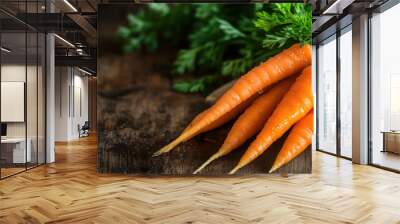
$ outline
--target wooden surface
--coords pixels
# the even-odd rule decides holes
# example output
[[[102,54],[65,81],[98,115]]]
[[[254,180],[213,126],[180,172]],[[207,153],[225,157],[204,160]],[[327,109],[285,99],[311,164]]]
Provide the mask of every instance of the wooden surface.
[[[10,167],[4,167],[0,168],[1,170],[1,178],[4,178],[11,175],[27,170],[25,168],[25,163],[23,166],[19,167],[14,167],[8,166]]]
[[[313,174],[302,174],[290,175],[286,178],[276,174],[241,177],[211,177],[160,178],[136,177],[118,174],[96,174],[96,143],[93,138],[85,138],[80,141],[67,144],[56,144],[56,163],[40,167],[0,181],[0,224],[23,223],[144,223],[172,223],[177,224],[186,223],[302,223],[306,224],[317,223],[358,223],[385,224],[400,223],[400,179],[400,175],[368,166],[352,165],[350,161],[313,151]]]
[[[190,175],[220,147],[233,123],[233,121],[215,130],[200,135],[178,146],[172,152],[156,157],[152,157],[153,153],[177,137],[190,121],[199,113],[209,106],[205,101],[205,97],[197,94],[182,94],[171,91],[171,85],[168,77],[157,72],[167,63],[155,58],[139,58],[132,56],[116,56],[112,58],[102,58],[99,63],[98,122],[99,152],[98,157],[98,171],[105,173],[122,173],[146,175]],[[244,146],[224,157],[215,161],[202,171],[200,175],[215,176],[226,175],[236,165],[246,149],[249,141]],[[261,173],[266,173],[271,167],[283,143],[283,138],[271,146],[268,151],[250,164],[239,171],[238,175]],[[311,173],[311,150],[307,150],[283,169],[290,173]]]

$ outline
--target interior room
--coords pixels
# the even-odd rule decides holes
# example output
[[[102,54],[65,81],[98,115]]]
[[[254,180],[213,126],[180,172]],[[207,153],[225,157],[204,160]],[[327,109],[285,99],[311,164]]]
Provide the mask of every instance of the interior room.
[[[371,19],[371,30],[372,34],[371,41],[371,51],[372,52],[371,64],[371,134],[372,148],[371,163],[381,166],[396,170],[400,170],[399,141],[399,131],[400,127],[399,114],[399,102],[396,97],[399,93],[399,75],[400,67],[396,61],[394,55],[395,50],[398,49],[398,45],[392,43],[400,36],[399,32],[393,32],[391,28],[399,18],[400,5],[397,5],[383,13],[373,15]]]
[[[399,171],[400,157],[397,151],[398,145],[397,133],[398,134],[397,101],[394,96],[398,93],[398,81],[396,77],[398,66],[393,56],[396,46],[393,42],[399,33],[391,28],[398,18],[400,6],[396,5],[390,8],[370,13],[368,36],[370,39],[365,53],[370,56],[366,62],[368,66],[369,82],[365,85],[367,97],[366,102],[368,104],[366,116],[368,121],[365,127],[368,131],[366,137],[370,143],[368,147],[369,152],[366,159],[370,165],[394,171]],[[318,112],[317,140],[316,145],[317,150],[351,160],[353,155],[352,148],[352,109],[354,96],[352,81],[354,81],[352,62],[354,55],[352,51],[355,41],[352,37],[352,23],[344,16],[340,29],[333,31],[325,30],[320,35],[321,39],[316,40],[316,74],[318,82],[317,88]]]
[[[1,53],[1,130],[2,135],[1,154],[1,178],[13,175],[38,166],[45,163],[45,90],[45,76],[43,68],[45,64],[45,54],[44,50],[45,40],[44,34],[40,33],[35,30],[16,23],[15,30],[1,33],[1,43],[3,47]],[[7,15],[2,15],[4,19]]]
[[[400,223],[400,148],[400,87],[399,38],[400,4],[398,0],[235,1],[241,4],[218,1],[176,1],[88,0],[0,0],[0,119],[1,131],[0,158],[0,223],[386,223]]]

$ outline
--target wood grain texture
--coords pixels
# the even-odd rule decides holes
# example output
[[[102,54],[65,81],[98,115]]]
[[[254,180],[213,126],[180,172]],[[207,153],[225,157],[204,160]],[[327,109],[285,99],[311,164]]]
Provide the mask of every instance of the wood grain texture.
[[[117,66],[119,60],[123,62],[136,61],[134,56],[116,57],[112,59],[102,59],[101,64],[111,66],[100,66],[99,78],[98,115],[98,134],[99,140],[98,171],[104,173],[120,173],[158,175],[190,175],[220,147],[232,125],[233,121],[217,129],[200,135],[180,145],[170,152],[157,157],[152,157],[152,154],[178,136],[194,116],[210,106],[205,101],[204,96],[192,94],[182,94],[171,91],[170,80],[164,75],[148,70],[144,65],[149,64],[157,68],[150,62],[143,63],[138,72],[139,66]],[[200,175],[226,175],[237,164],[250,142],[249,141],[237,150],[213,162],[202,171]],[[253,162],[239,171],[237,175],[245,175],[257,173],[266,173],[271,167],[283,143],[284,137],[271,146],[265,153]],[[311,156],[310,149],[308,149],[284,168],[288,173],[311,173]],[[114,74],[117,80],[119,74],[133,74],[130,79],[131,85],[118,83],[102,83],[104,79],[109,80],[108,76]],[[139,59],[146,61],[158,60],[150,58]],[[122,85],[126,87],[116,88]]]
[[[353,164],[349,161],[318,152],[313,151],[313,174],[303,174],[289,175],[287,179],[277,174],[267,175],[255,175],[243,177],[206,177],[187,177],[183,178],[169,177],[152,178],[146,177],[136,177],[118,174],[100,174],[96,172],[96,160],[97,146],[94,138],[84,138],[79,141],[56,145],[56,163],[39,167],[21,174],[0,181],[0,224],[21,223],[171,223],[177,224],[198,223],[306,223],[380,223],[391,224],[400,223],[400,201],[395,199],[400,198],[400,175],[372,167]]]
[[[97,132],[97,107],[96,109],[97,103],[97,77],[89,77],[88,80],[88,114],[90,127],[90,131],[95,132]]]

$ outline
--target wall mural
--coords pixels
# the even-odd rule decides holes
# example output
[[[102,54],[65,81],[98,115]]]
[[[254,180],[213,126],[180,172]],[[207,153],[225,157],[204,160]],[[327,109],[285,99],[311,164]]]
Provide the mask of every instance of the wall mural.
[[[175,4],[153,3],[149,4],[113,5],[100,5],[98,15],[99,46],[98,55],[98,171],[148,175],[191,175],[266,174],[270,172],[311,173],[311,140],[313,133],[313,100],[311,78],[311,5],[298,3],[260,4]]]

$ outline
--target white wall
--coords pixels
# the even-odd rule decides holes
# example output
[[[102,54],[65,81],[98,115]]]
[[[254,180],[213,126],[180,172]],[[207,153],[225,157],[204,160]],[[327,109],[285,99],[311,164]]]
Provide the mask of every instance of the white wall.
[[[22,109],[24,113],[26,109],[27,120],[23,122],[6,122],[7,126],[7,138],[25,138],[25,134],[29,140],[30,139],[32,154],[32,161],[36,163],[36,157],[39,158],[39,163],[44,163],[44,152],[45,148],[44,135],[45,134],[44,127],[45,123],[44,116],[44,84],[43,80],[44,76],[41,66],[37,67],[29,64],[26,68],[25,64],[3,64],[1,67],[1,82],[22,82],[26,83],[26,105]],[[1,108],[1,110],[8,110],[11,108]],[[36,153],[40,153],[38,157]],[[1,97],[7,97],[6,95]]]
[[[24,116],[25,106],[25,82],[7,82],[1,81],[1,108],[4,108],[4,110],[1,110],[1,122],[25,122]],[[36,108],[36,105],[33,106]]]
[[[1,66],[1,81],[7,82],[10,81],[26,82],[25,78],[26,74],[26,68],[29,76],[31,74],[36,74],[36,67],[32,66],[25,67],[25,65],[13,64],[5,64]],[[25,122],[7,122],[7,137],[25,137]],[[33,92],[27,92],[28,99],[30,97],[36,97],[36,90],[35,88]],[[35,113],[34,118],[29,116],[33,114],[27,114],[29,123],[35,119],[36,124],[36,115]],[[32,102],[33,100],[26,99],[28,102]],[[32,84],[30,80],[30,84],[36,85],[36,82]],[[1,108],[2,110],[6,110],[8,108]],[[34,125],[28,125],[29,128]],[[31,88],[27,90],[33,90]],[[36,102],[34,106],[36,107]]]
[[[79,138],[78,125],[83,125],[85,121],[88,121],[88,78],[81,72],[75,68],[67,67],[56,67],[56,76],[55,107],[55,141],[67,141]]]
[[[50,33],[46,35],[46,75],[45,79],[46,85],[46,142],[46,163],[50,163],[55,161],[55,100],[55,43],[54,34]],[[51,1],[46,1],[46,6],[50,12],[54,12],[54,6],[49,2]]]
[[[352,28],[352,144],[352,162],[360,164],[368,164],[368,37],[368,15],[365,14],[353,19]]]
[[[25,82],[25,73],[26,75],[25,68],[26,70],[25,65],[11,64],[7,65],[2,65],[1,68],[1,81],[18,81]],[[18,122],[14,123],[7,123],[7,137],[25,137],[25,123],[23,122]],[[0,109],[4,110],[7,108],[2,108]]]
[[[69,70],[67,67],[56,67],[55,70],[55,141],[68,141],[68,134],[69,130],[68,121],[69,114],[68,109],[69,107],[68,102],[69,98],[68,94],[68,90],[70,82],[70,78],[68,74]]]
[[[26,82],[25,77],[26,73],[25,69],[25,63],[24,65],[12,64],[1,65],[1,81],[4,82],[16,81],[19,82]],[[25,127],[24,122],[17,122],[15,123],[8,123],[7,126],[7,133],[9,137],[24,137],[25,135]],[[28,71],[34,68],[32,68],[32,67],[28,67]],[[7,110],[7,108],[0,108],[3,110]]]
[[[74,80],[73,84],[74,88],[72,99],[74,99],[72,111],[72,115],[71,126],[72,126],[71,135],[75,138],[77,138],[79,134],[78,131],[78,127],[77,129],[78,124],[83,125],[85,121],[88,121],[88,77],[86,76],[81,76],[84,74],[80,72],[79,71],[78,75],[76,74],[77,70],[75,70]]]

